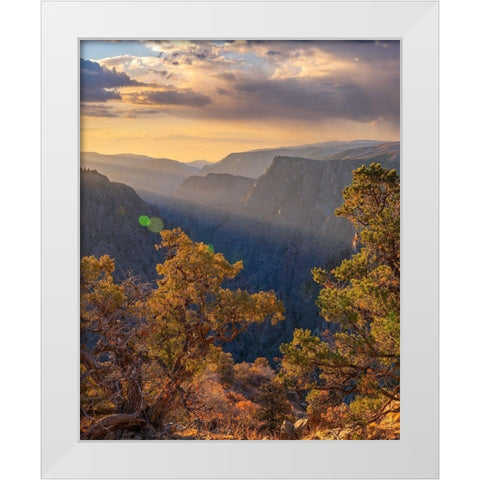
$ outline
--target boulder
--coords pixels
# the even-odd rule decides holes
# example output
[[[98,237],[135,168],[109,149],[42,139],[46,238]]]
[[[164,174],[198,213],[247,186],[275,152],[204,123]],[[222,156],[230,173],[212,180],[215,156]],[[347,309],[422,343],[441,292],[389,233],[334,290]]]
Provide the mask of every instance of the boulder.
[[[294,427],[295,433],[301,438],[306,432],[309,428],[309,421],[307,417],[300,419],[295,422]]]
[[[298,439],[297,433],[296,433],[294,425],[291,421],[285,419],[281,426],[280,433],[280,439],[285,440],[293,440]]]

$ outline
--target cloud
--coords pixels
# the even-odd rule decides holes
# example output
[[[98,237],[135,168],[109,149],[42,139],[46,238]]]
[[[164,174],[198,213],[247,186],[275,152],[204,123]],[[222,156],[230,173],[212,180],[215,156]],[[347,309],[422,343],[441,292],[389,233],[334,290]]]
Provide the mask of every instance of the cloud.
[[[371,63],[383,62],[388,61],[392,61],[399,65],[400,41],[366,40],[348,41],[344,41],[324,41],[320,46],[323,51],[331,53],[338,57],[349,58],[359,57]]]
[[[399,88],[381,88],[375,84],[369,86],[339,79],[332,76],[325,78],[290,78],[274,80],[246,81],[240,82],[232,86],[238,91],[244,107],[241,112],[242,116],[282,117],[293,119],[300,119],[321,121],[335,118],[363,122],[369,122],[379,117],[398,118],[399,114]],[[231,116],[235,116],[234,110]]]
[[[121,96],[118,90],[110,90],[103,88],[91,88],[89,89],[85,88],[81,88],[81,102],[105,102],[109,100],[120,100]]]
[[[232,82],[236,80],[236,75],[230,72],[221,72],[217,74],[217,78],[230,82]]]
[[[279,60],[287,58],[297,58],[301,57],[307,63],[309,57],[313,57],[321,53],[326,54],[330,54],[336,58],[351,59],[360,55],[371,62],[389,60],[399,58],[399,53],[400,45],[399,41],[375,40],[325,40],[321,41],[309,40],[273,40],[269,41],[255,40],[248,40],[229,43],[228,48],[229,51],[242,53],[249,52],[256,52],[259,54],[269,56],[268,60]]]
[[[111,108],[103,105],[81,104],[81,113],[83,116],[96,117],[100,117],[113,118],[121,116],[115,111]]]
[[[167,70],[158,70],[151,68],[152,69],[148,69],[148,72],[154,73],[166,78],[168,78],[173,74],[169,73]]]
[[[136,118],[158,116],[163,116],[167,115],[166,109],[157,108],[139,107],[137,108],[130,108],[126,110],[123,116],[130,118]]]
[[[175,66],[184,65],[188,66],[195,65],[207,64],[213,61],[222,61],[221,50],[221,46],[218,42],[204,41],[152,41],[145,44],[150,48],[157,53],[165,65],[171,65]]]
[[[126,55],[103,59],[99,63],[82,60],[82,101],[102,103],[121,99],[122,107],[114,115],[129,117],[161,115],[200,119],[237,120],[263,119],[276,122],[307,122],[311,124],[342,120],[364,123],[378,121],[399,125],[400,85],[400,47],[398,41],[160,41],[146,42],[145,46],[156,53],[156,57],[137,57]]]
[[[121,96],[117,89],[118,87],[135,86],[141,86],[145,84],[130,78],[125,72],[117,72],[115,68],[110,69],[96,62],[84,59],[80,59],[80,75],[81,101],[86,102],[105,102],[109,100],[120,100]]]
[[[216,76],[221,82],[216,88],[217,95],[211,105],[201,112],[207,116],[229,119],[239,118],[246,119],[264,118],[285,121],[327,122],[338,119],[365,123],[380,119],[398,125],[400,112],[400,58],[398,41],[241,41],[227,44],[226,48],[233,56],[238,55],[238,63],[246,63],[248,68],[238,68],[237,64],[235,70],[217,72]],[[269,64],[273,69],[269,68],[264,65]]]
[[[130,95],[129,99],[132,103],[148,105],[171,105],[197,107],[202,107],[211,103],[211,99],[207,96],[199,93],[197,93],[190,89],[172,90],[152,90],[137,92]]]

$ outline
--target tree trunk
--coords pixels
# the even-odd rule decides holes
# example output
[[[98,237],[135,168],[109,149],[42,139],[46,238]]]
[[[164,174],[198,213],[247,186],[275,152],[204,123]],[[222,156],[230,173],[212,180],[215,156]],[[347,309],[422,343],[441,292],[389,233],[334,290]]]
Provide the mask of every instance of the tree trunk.
[[[175,403],[178,394],[177,387],[177,383],[171,382],[163,389],[162,393],[157,396],[153,402],[149,410],[149,419],[152,424],[153,425],[158,428],[163,428],[163,421],[167,413],[171,411],[172,407]]]
[[[142,384],[141,365],[134,365],[128,373],[127,394],[127,399],[123,410],[127,413],[137,413],[144,409],[144,404],[142,390]]]
[[[105,438],[107,434],[121,430],[130,429],[138,429],[147,424],[145,420],[134,414],[126,414],[122,413],[107,416],[90,426],[84,435],[84,440],[100,440]]]

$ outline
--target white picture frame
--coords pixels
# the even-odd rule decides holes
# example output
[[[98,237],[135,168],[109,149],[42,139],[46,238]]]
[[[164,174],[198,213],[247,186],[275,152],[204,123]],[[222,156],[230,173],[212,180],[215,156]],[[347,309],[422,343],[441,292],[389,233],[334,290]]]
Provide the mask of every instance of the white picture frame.
[[[42,478],[438,478],[438,101],[438,1],[357,1],[264,1],[260,2],[196,1],[44,1],[42,6]],[[401,159],[401,386],[401,440],[386,441],[79,441],[79,43],[81,39],[141,39],[400,39],[402,52]]]

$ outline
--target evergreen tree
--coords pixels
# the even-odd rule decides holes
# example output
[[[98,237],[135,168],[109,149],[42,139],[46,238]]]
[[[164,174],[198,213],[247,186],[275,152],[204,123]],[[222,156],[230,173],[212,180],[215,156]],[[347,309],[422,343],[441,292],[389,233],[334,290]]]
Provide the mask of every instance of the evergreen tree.
[[[360,250],[329,273],[319,267],[312,271],[314,280],[322,286],[317,302],[323,316],[333,327],[319,338],[307,330],[295,330],[293,342],[280,346],[283,354],[282,375],[297,387],[307,392],[308,412],[312,424],[317,426],[319,438],[395,438],[399,437],[400,379],[400,186],[396,170],[386,170],[377,163],[367,167],[363,166],[353,172],[353,183],[343,190],[344,204],[336,210],[336,215],[346,218],[357,228],[353,246]]]
[[[81,405],[84,439],[120,438],[127,433],[138,431],[158,433],[164,426],[165,418],[177,408],[188,410],[194,404],[192,380],[201,368],[219,358],[222,345],[234,339],[251,324],[266,321],[274,322],[283,319],[283,306],[272,291],[251,294],[241,289],[233,290],[221,287],[224,281],[234,278],[242,268],[241,261],[231,265],[221,253],[214,253],[210,247],[202,243],[195,243],[180,229],[161,231],[162,241],[157,247],[167,250],[167,259],[156,267],[159,277],[155,290],[130,278],[116,284],[112,276],[115,267],[114,260],[107,256],[82,258],[81,265]]]

